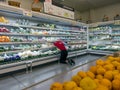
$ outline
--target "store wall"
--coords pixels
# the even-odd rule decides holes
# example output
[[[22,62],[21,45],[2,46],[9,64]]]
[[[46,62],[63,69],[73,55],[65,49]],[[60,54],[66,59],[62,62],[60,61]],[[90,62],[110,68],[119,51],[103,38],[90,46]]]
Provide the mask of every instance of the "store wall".
[[[81,13],[79,11],[75,11],[75,20],[77,20],[81,19]]]
[[[82,18],[82,22],[86,22],[88,20],[92,20],[92,22],[98,22],[102,21],[103,16],[106,15],[109,17],[109,20],[113,20],[113,17],[117,14],[119,14],[120,16],[120,3],[116,4],[107,6],[101,8],[93,9],[90,10],[85,12],[81,12],[80,14]]]
[[[82,21],[82,22],[86,23],[89,19],[90,15],[89,11],[85,12],[83,12],[81,13]]]
[[[88,11],[86,12],[82,12],[82,13],[78,11],[75,11],[75,20],[80,20],[82,22],[86,22],[89,18],[89,12]]]
[[[93,17],[92,15],[93,19],[92,17],[93,22],[100,21],[101,21],[104,15],[107,15],[109,18],[109,20],[113,20],[114,16],[117,14],[119,14],[120,16],[120,3],[118,4],[116,4],[105,7],[101,8],[95,9],[93,15],[92,13]]]

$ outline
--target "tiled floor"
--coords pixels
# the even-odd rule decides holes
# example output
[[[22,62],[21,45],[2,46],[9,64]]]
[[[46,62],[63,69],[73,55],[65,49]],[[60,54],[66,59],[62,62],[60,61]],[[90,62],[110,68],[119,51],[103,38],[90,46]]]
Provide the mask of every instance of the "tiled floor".
[[[103,56],[89,55],[82,55],[84,56],[75,57],[74,59],[76,63],[76,65],[74,66],[67,65],[61,64],[59,64],[56,62],[44,65],[38,67],[33,69],[33,72],[31,73],[26,74],[25,72],[16,73],[9,75],[5,77],[2,77],[0,80],[0,90],[19,90],[23,89],[32,85],[34,85],[34,87],[27,89],[34,90],[49,90],[49,86],[52,82],[60,80],[62,83],[65,80],[69,80],[72,75],[79,70],[87,70],[87,69],[89,66],[89,64],[84,64],[86,65],[79,67],[79,66],[89,61],[95,60]],[[48,81],[44,82],[43,81],[47,79],[49,79]],[[66,73],[65,75],[63,74],[61,76],[61,73]],[[55,75],[55,78],[51,79],[50,78],[54,77]],[[43,82],[44,83],[40,84],[39,83]],[[37,85],[34,84],[39,84]],[[93,62],[92,64],[94,64]],[[78,66],[79,68],[77,68]],[[72,72],[69,72],[70,71]]]
[[[43,82],[41,82],[28,88],[23,89],[26,90],[50,90],[50,85],[55,82],[60,82],[69,81],[73,75],[75,75],[77,72],[82,70],[83,71],[88,70],[88,69],[90,66],[95,64],[95,61],[92,61],[94,62],[90,62],[89,64],[86,64],[80,67],[74,69],[68,72],[60,74],[50,79]]]

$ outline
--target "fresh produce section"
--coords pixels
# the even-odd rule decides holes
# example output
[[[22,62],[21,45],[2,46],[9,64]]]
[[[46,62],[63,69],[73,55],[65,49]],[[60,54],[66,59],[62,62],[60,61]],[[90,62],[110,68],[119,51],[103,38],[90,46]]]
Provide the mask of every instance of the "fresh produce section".
[[[119,40],[119,36],[120,26],[118,23],[117,25],[114,23],[110,24],[104,25],[99,25],[94,27],[90,27],[89,32],[89,46],[91,49],[98,50],[106,50],[111,51],[109,50],[113,51],[117,51],[120,50]]]
[[[16,2],[7,0],[8,4],[9,5],[5,5],[0,2],[0,74],[4,76],[10,72],[13,72],[19,70],[26,70],[26,73],[30,74],[20,75],[13,74],[9,76],[14,78],[10,80],[18,81],[14,83],[11,81],[10,85],[14,84],[18,82],[20,83],[18,86],[14,85],[13,90],[18,90],[15,88],[21,88],[26,90],[32,86],[35,90],[34,86],[38,88],[42,86],[36,85],[43,83],[43,86],[46,87],[45,83],[47,82],[47,87],[50,90],[120,90],[120,52],[114,53],[114,51],[120,50],[120,21],[116,22],[117,21],[112,21],[96,23],[88,24],[77,22],[79,17],[81,21],[85,19],[83,16],[75,15],[75,20],[50,15],[46,13],[34,12],[35,11],[40,11],[40,8],[34,8],[31,6],[32,11],[21,8],[22,3],[20,3],[24,1]],[[56,48],[53,43],[57,40],[62,40],[65,44],[68,51],[68,55],[66,60],[63,64],[59,61],[60,55],[60,50]],[[56,0],[44,0],[41,2],[47,2],[48,10],[52,11],[50,10],[57,11],[53,10],[56,6],[52,9],[51,6],[54,2]],[[59,2],[64,8],[69,10],[70,8],[66,6],[62,5],[67,2],[63,0]],[[88,16],[91,16],[94,11],[90,8],[90,12],[84,14],[91,14]],[[56,64],[57,67],[53,66],[51,69],[50,64]],[[67,63],[69,62],[74,63],[72,62],[75,61],[73,66]],[[80,12],[76,12],[74,7],[71,14],[75,11],[75,14]],[[57,12],[62,15],[61,8]],[[37,69],[37,73],[31,71]],[[92,20],[89,20],[87,22],[88,23],[92,22]],[[46,74],[44,78],[40,77]],[[37,2],[40,0],[35,0],[33,1]],[[104,56],[104,57],[99,59],[97,58]],[[95,65],[89,67],[90,64]],[[41,70],[45,67],[45,71]],[[9,78],[5,81],[9,81]],[[5,83],[8,85],[9,87],[9,83]],[[45,4],[42,3],[43,7]],[[89,18],[93,19],[94,18],[89,17]],[[24,75],[24,80],[22,79]],[[44,90],[43,88],[39,90]],[[37,68],[40,67],[40,70]],[[63,8],[63,12],[65,12],[64,10]],[[67,75],[71,75],[67,77]],[[50,81],[46,80],[50,79]]]
[[[120,36],[120,26],[118,25],[114,25],[113,27],[112,36],[113,40],[112,41],[114,45],[119,45],[120,43],[120,39],[119,41],[120,37],[119,34]]]
[[[119,5],[118,0],[113,0],[103,2],[99,0],[95,1],[89,0],[84,1],[74,0],[69,1],[65,0],[5,0],[1,0],[0,3],[0,78],[0,85],[1,83],[0,90],[46,90],[120,90],[120,37],[120,24]],[[58,40],[62,40],[64,43],[66,48],[60,46],[60,51],[54,43]],[[66,60],[60,58],[64,57],[66,53]],[[114,21],[108,21],[112,19]],[[109,13],[110,9],[112,12]],[[103,22],[96,22],[101,21]]]
[[[58,53],[58,50],[48,50],[45,52],[46,51],[37,50],[35,51],[27,50],[22,52],[21,52],[11,55],[4,54],[4,57],[1,57],[0,64],[12,63],[18,61],[29,60],[42,57],[54,54]]]
[[[25,19],[18,19],[18,18],[13,21],[10,19],[9,18],[9,22],[1,21],[0,26],[0,65],[8,64],[18,62],[31,60],[38,59],[43,57],[47,57],[57,55],[59,54],[59,50],[57,49],[53,46],[53,42],[59,39],[64,40],[62,41],[67,42],[68,46],[68,51],[71,52],[82,50],[87,48],[87,28],[85,27],[78,27],[66,26],[54,24],[42,23],[38,23],[34,21]]]
[[[91,65],[87,71],[78,71],[75,75],[71,77],[71,80],[63,82],[64,83],[57,82],[53,82],[55,83],[51,84],[50,90],[120,90],[120,82],[119,78],[120,72],[120,53],[118,52],[112,55],[108,56],[104,59],[100,59],[96,60],[96,65],[92,66]]]
[[[0,17],[0,22],[3,23],[8,23],[9,22],[5,17],[1,16]]]

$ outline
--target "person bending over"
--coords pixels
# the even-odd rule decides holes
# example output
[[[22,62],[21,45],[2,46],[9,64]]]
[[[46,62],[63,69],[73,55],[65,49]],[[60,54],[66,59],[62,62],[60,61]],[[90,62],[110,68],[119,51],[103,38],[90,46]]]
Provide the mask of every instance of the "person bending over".
[[[68,63],[67,60],[68,52],[66,46],[65,48],[65,44],[62,40],[58,40],[54,42],[54,44],[61,52],[60,59],[60,63],[67,64]]]

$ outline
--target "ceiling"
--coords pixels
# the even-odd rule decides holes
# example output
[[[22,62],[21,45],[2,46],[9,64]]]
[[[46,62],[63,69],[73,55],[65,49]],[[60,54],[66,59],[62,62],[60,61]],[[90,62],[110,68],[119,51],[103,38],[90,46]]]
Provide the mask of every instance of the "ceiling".
[[[113,4],[118,3],[120,2],[120,0],[52,0],[55,1],[57,3],[59,3],[66,6],[74,8],[76,10],[81,12],[86,11],[90,9],[102,7],[104,6]]]

